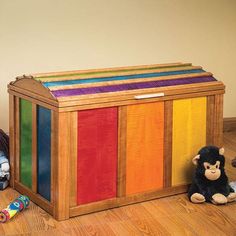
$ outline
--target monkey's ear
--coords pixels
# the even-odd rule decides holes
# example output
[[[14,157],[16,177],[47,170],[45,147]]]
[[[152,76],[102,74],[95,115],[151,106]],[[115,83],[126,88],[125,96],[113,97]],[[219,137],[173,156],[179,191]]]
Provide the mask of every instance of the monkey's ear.
[[[198,160],[200,159],[200,155],[199,154],[193,158],[192,161],[193,164],[196,165],[198,164]]]
[[[224,155],[224,148],[223,147],[219,149],[219,153],[220,155]]]

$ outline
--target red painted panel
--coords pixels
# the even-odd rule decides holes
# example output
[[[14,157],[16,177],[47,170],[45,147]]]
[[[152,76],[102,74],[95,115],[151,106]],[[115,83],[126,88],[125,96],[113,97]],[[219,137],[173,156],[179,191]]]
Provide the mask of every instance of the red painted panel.
[[[117,162],[117,135],[118,129],[117,112],[117,108],[103,108],[101,109],[97,109],[82,111],[78,111],[78,152],[77,197],[77,204],[83,204],[115,197],[116,195]]]

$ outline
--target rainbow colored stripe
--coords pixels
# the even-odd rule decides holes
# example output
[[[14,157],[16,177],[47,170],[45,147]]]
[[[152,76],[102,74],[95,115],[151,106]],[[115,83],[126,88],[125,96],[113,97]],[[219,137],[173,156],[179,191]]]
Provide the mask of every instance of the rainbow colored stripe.
[[[56,98],[76,96],[118,92],[151,88],[167,87],[179,85],[202,83],[216,81],[215,78],[200,67],[178,63],[180,64],[173,66],[162,66],[139,68],[134,68],[119,70],[115,68],[113,70],[95,71],[84,73],[86,72],[68,72],[56,74],[49,74],[34,76],[34,79],[41,81],[43,86],[49,89],[49,90]]]

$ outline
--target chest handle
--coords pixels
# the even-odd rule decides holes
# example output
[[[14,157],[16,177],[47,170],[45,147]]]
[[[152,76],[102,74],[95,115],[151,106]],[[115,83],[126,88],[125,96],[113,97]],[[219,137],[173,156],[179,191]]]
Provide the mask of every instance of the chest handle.
[[[154,98],[159,97],[163,97],[164,95],[164,93],[154,93],[150,94],[145,94],[139,95],[135,95],[134,98],[139,100],[142,99]]]

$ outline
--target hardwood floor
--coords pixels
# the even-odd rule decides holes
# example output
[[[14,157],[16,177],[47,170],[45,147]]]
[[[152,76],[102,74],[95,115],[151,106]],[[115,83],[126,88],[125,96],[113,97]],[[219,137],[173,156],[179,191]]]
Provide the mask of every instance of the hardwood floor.
[[[236,236],[236,202],[221,206],[216,206],[212,204],[206,204],[196,205],[189,202],[185,194],[174,196],[141,203],[96,213],[73,218],[67,221],[59,222],[55,220],[43,210],[32,203],[28,209],[21,213],[5,224],[0,224],[0,235],[48,235],[52,236],[69,235],[97,235],[106,236],[119,235],[123,236],[130,235],[193,235]],[[226,163],[226,172],[230,180],[236,181],[236,169],[230,166],[230,160],[236,156],[236,131],[230,132],[224,134],[224,139]],[[18,196],[17,192],[9,188],[4,191],[0,192],[0,209],[5,208],[11,200]]]

